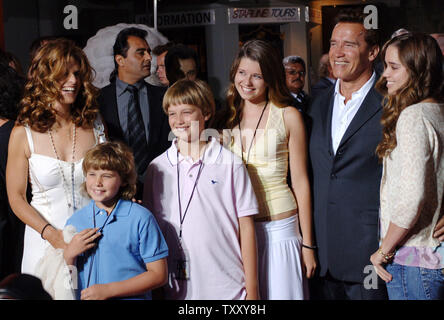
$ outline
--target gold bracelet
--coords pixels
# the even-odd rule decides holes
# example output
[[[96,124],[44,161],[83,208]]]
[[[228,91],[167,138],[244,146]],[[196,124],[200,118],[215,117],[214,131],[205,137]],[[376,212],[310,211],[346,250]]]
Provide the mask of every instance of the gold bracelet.
[[[391,260],[395,255],[396,252],[394,251],[390,253],[385,253],[380,249],[382,248],[378,248],[377,252],[382,255],[387,262]]]

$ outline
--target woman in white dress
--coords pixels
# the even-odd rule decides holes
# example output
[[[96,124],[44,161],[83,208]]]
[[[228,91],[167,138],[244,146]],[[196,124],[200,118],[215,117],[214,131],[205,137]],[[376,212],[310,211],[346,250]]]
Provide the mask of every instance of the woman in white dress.
[[[34,275],[39,259],[44,255],[46,247],[64,248],[66,244],[63,240],[62,230],[68,217],[87,203],[88,199],[80,193],[80,187],[84,180],[82,170],[82,161],[87,150],[96,145],[103,136],[103,132],[98,129],[101,125],[98,115],[98,107],[96,103],[97,89],[91,84],[93,75],[92,70],[84,53],[71,40],[59,39],[47,43],[38,51],[31,64],[23,98],[21,102],[21,110],[10,138],[6,177],[8,196],[13,212],[26,224],[22,265],[22,272]],[[26,190],[29,181],[32,189],[32,200],[30,204],[26,201]]]

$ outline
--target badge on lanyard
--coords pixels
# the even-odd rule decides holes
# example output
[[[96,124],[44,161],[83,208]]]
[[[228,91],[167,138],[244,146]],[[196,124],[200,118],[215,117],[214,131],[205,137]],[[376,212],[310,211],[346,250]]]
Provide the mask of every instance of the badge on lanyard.
[[[174,275],[176,280],[190,280],[190,271],[189,256],[187,250],[181,249],[180,252],[179,256],[175,259],[175,267],[176,267]]]
[[[177,149],[177,164],[176,168],[177,172],[177,191],[178,195],[179,215],[180,228],[179,235],[179,253],[178,257],[174,259],[175,266],[175,270],[174,275],[176,280],[190,280],[190,273],[189,256],[187,250],[184,249],[182,245],[182,233],[183,223],[188,212],[189,207],[192,199],[199,179],[202,171],[205,155],[206,148],[205,147],[202,159],[200,163],[197,176],[189,199],[184,213],[182,215],[182,209],[180,195],[181,195],[180,188],[179,162],[179,152]]]

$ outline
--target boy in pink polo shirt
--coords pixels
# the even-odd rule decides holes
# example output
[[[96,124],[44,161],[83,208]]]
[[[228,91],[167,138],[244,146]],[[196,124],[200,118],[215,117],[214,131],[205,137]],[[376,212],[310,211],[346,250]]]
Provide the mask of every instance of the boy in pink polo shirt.
[[[150,163],[147,172],[143,202],[156,217],[169,248],[168,269],[168,284],[164,287],[166,299],[207,299],[222,300],[245,299],[258,299],[256,238],[252,216],[258,213],[258,204],[246,169],[241,159],[226,149],[214,138],[203,137],[205,124],[216,113],[213,95],[207,84],[202,81],[180,80],[167,90],[163,102],[163,107],[168,116],[170,126],[176,137],[168,150]]]

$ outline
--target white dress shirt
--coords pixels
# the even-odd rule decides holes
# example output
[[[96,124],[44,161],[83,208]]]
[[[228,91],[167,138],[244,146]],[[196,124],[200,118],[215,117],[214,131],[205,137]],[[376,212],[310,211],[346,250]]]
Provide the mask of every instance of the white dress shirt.
[[[339,91],[341,79],[337,79],[335,86],[334,101],[331,126],[332,146],[335,154],[343,136],[359,109],[364,99],[371,88],[376,77],[375,71],[370,78],[358,91],[352,93],[352,98],[346,103],[344,103],[345,98]]]

